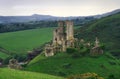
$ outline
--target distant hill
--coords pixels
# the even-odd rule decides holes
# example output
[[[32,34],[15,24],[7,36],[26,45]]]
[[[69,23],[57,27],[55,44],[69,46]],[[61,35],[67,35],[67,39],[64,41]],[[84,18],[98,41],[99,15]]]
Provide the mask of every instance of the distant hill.
[[[0,16],[0,23],[10,23],[23,22],[37,21],[50,21],[63,20],[69,20],[79,18],[83,19],[81,18],[86,18],[81,16],[82,17],[73,17],[75,16],[71,17],[60,17],[48,15],[44,15],[34,14],[30,16]]]
[[[80,40],[82,38],[86,40],[91,41],[93,42],[95,39],[95,37],[98,37],[101,43],[104,43],[107,51],[110,51],[114,53],[112,54],[116,54],[115,55],[120,57],[120,43],[119,45],[120,41],[120,13],[118,13],[113,15],[112,15],[96,20],[87,24],[87,25],[76,30],[76,38],[77,36]]]
[[[95,15],[94,18],[100,18],[104,17],[115,14],[120,12],[120,9],[116,9],[116,10],[106,13],[99,15]]]
[[[119,9],[112,11],[104,14],[91,16],[75,16],[65,17],[61,17],[48,15],[44,15],[34,14],[30,16],[0,16],[0,23],[9,23],[22,22],[36,21],[46,21],[59,20],[70,20],[80,18],[78,19],[83,19],[87,17],[90,17],[99,18],[114,14],[120,12],[120,9]]]
[[[45,15],[41,15],[33,14],[35,15],[27,16],[0,16],[0,22],[3,23],[12,23],[19,22],[23,22],[36,21],[43,20],[47,20],[51,18],[56,18],[53,16]]]

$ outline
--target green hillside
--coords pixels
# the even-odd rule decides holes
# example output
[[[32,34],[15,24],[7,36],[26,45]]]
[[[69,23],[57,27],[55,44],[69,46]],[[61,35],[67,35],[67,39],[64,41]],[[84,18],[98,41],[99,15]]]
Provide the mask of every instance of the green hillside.
[[[109,52],[110,52],[119,58],[120,56],[120,46],[119,42],[120,38],[120,13],[114,15],[102,18],[90,23],[83,27],[77,28],[76,32],[75,33],[75,37],[79,38],[80,39],[82,38],[86,40],[84,41],[88,41],[93,42],[95,39],[95,37],[98,37],[101,43],[105,45],[105,50],[104,54],[100,56],[96,57],[86,56],[81,56],[77,58],[73,58],[70,54],[66,53],[61,53],[57,54],[54,56],[50,57],[46,57],[42,54],[41,54],[36,57],[28,64],[26,65],[24,69],[27,71],[21,71],[17,70],[7,69],[6,68],[0,69],[0,79],[9,79],[10,77],[13,79],[64,79],[56,76],[58,76],[68,77],[68,76],[76,74],[81,74],[90,72],[91,73],[96,73],[101,76],[105,78],[105,79],[109,79],[108,77],[112,77],[111,79],[119,79],[120,77],[120,59],[118,59],[114,57],[109,53],[106,53],[106,51]],[[0,48],[3,49],[4,49],[13,53],[22,54],[26,54],[26,52],[33,49],[34,48],[38,47],[46,42],[50,41],[52,38],[52,32],[54,28],[42,28],[40,29],[35,29],[22,31],[5,33],[1,33],[0,36]],[[3,59],[7,57],[7,55],[2,52],[0,52],[0,58],[4,57],[3,58]],[[28,71],[33,71],[31,72],[26,72]],[[40,74],[42,73],[47,73],[45,74]],[[47,75],[47,74],[51,74],[51,75]],[[50,76],[52,75],[56,75],[54,76]]]
[[[106,55],[105,55],[95,58],[87,56],[83,57],[75,58],[73,58],[69,55],[65,53],[61,53],[59,54],[58,54],[52,57],[48,57],[46,58],[41,55],[38,56],[30,62],[26,68],[26,70],[37,72],[39,72],[55,75],[64,76],[68,76],[72,74],[79,74],[83,73],[92,72],[99,74],[99,75],[104,77],[106,78],[110,75],[115,75],[115,77],[119,78],[120,76],[120,61],[118,60],[112,59],[110,56]]]
[[[53,28],[42,28],[40,29],[36,29],[21,31],[14,32],[2,33],[0,35],[0,47],[1,47],[13,53],[18,53],[23,54],[30,50],[32,50],[34,48],[38,47],[46,42],[50,41],[52,38]]]
[[[111,51],[112,52],[116,55],[118,55],[119,52],[119,58],[120,56],[120,43],[119,45],[120,41],[120,13],[113,15],[103,18],[97,20],[88,24],[87,25],[76,30],[76,37],[81,39],[82,38],[88,41],[92,41],[92,43],[95,39],[95,37],[98,37],[101,43],[104,43],[105,46],[107,51]]]
[[[93,72],[98,74],[98,75],[102,76],[106,79],[110,79],[108,77],[112,76],[111,75],[115,77],[115,79],[119,79],[120,77],[120,60],[114,57],[109,53],[105,53],[107,52],[105,51],[110,52],[114,51],[116,53],[117,51],[117,55],[120,55],[119,52],[120,46],[119,42],[120,38],[120,13],[114,15],[102,18],[95,21],[91,22],[85,26],[80,28],[76,30],[75,34],[75,38],[76,37],[80,39],[85,39],[85,41],[89,41],[91,42],[95,41],[95,37],[98,37],[100,41],[103,45],[105,45],[104,55],[97,57],[84,56],[77,58],[73,58],[69,55],[65,53],[61,53],[56,55],[52,57],[48,57],[46,58],[42,55],[37,56],[36,58],[31,61],[25,69],[30,71],[46,73],[54,75],[65,76],[65,77],[74,74],[80,74],[89,72]]]
[[[10,55],[8,55],[2,52],[0,52],[0,58],[5,59]]]
[[[5,68],[0,68],[0,79],[64,79],[64,78],[50,75],[46,74],[38,73],[32,72],[22,71],[16,70]]]

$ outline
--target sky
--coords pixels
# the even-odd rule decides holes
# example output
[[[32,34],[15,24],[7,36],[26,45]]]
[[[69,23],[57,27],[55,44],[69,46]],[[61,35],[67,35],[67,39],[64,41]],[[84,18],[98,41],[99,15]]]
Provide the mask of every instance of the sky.
[[[24,15],[41,14],[45,15],[62,16],[86,16],[100,14],[104,13],[109,12],[116,9],[120,9],[120,0],[0,0],[0,15],[7,16],[11,16]]]

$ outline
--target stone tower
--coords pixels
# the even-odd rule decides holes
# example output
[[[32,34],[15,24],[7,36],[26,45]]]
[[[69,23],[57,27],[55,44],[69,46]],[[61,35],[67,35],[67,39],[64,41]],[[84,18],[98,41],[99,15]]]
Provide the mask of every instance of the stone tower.
[[[97,56],[101,54],[103,54],[103,50],[100,46],[99,43],[100,43],[97,37],[96,38],[95,43],[93,48],[90,50],[90,54],[93,56]]]
[[[71,21],[66,21],[66,30],[67,38],[66,36],[67,40],[73,40],[74,38],[74,37],[73,24],[73,22]]]
[[[95,47],[99,47],[99,41],[97,37],[96,38],[95,43]]]
[[[59,44],[60,46],[62,43],[62,39],[63,41],[65,36],[64,35],[64,22],[63,21],[59,21],[58,24],[58,28],[54,30],[53,35],[53,45]]]
[[[73,29],[74,31],[73,26],[73,22],[72,21],[68,21],[64,22],[65,21],[59,21],[58,24],[58,28],[56,28],[53,32],[53,41],[51,45],[46,45],[45,50],[45,56],[53,56],[54,54],[55,53],[60,51],[61,52],[65,52],[68,47],[73,47],[74,45],[74,33]]]
[[[66,21],[66,35],[67,47],[74,47],[74,33],[73,22],[71,21]]]

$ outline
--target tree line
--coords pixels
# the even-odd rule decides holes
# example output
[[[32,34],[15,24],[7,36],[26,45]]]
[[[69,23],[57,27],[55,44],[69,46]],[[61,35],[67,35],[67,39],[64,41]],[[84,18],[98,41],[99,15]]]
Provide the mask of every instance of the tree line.
[[[22,23],[12,23],[0,24],[0,33],[9,32],[17,31],[22,30],[33,29],[45,27],[56,27],[57,25],[57,21],[33,21],[35,22],[30,21],[32,22]]]
[[[58,21],[29,21],[31,22],[19,23],[4,23],[2,24],[1,22],[0,27],[0,33],[9,32],[18,31],[23,30],[34,29],[46,27],[57,27],[58,22],[57,24]],[[85,18],[83,19],[79,18],[71,20],[74,22],[74,26],[82,26],[87,23],[95,19],[91,17],[87,18]]]

